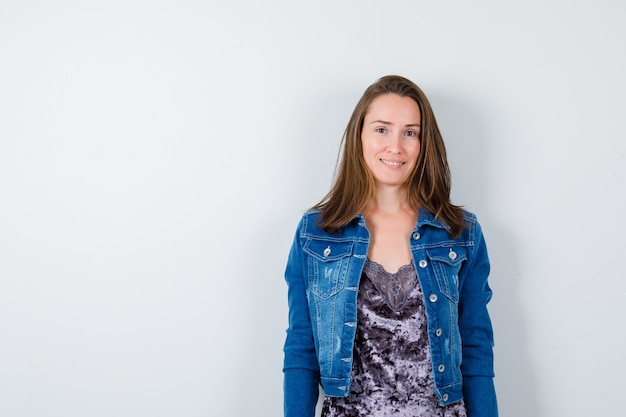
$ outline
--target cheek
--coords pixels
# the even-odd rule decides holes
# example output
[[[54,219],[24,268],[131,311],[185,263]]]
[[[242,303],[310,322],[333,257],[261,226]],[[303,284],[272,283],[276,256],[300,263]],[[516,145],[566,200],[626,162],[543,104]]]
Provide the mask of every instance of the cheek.
[[[419,142],[420,141],[417,141],[407,146],[406,151],[411,155],[416,158],[419,154],[421,150],[421,146]]]
[[[372,140],[371,138],[366,137],[362,137],[361,141],[363,153],[366,158],[375,154],[378,152],[380,147],[376,140]]]

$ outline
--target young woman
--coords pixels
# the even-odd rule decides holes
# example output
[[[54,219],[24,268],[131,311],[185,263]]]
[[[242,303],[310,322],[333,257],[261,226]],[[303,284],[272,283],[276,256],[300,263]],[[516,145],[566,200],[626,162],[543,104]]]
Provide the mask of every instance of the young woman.
[[[326,197],[301,218],[289,256],[285,276],[288,284],[289,326],[284,347],[284,417],[314,417],[320,383],[325,396],[322,417],[454,416],[491,417],[498,416],[493,379],[493,332],[486,305],[492,296],[488,284],[489,262],[483,234],[475,216],[450,202],[450,176],[444,144],[431,107],[424,93],[410,80],[397,76],[385,76],[369,87],[356,106],[344,134],[342,155],[335,183]]]

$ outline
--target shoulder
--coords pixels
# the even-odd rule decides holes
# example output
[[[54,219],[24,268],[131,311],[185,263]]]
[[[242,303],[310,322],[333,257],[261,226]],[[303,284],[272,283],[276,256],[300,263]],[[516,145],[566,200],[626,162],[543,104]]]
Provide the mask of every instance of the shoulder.
[[[314,210],[312,209],[307,211],[302,215],[298,225],[297,231],[300,236],[315,235],[322,235],[327,233],[320,226],[322,218],[321,212],[318,210]]]
[[[469,234],[469,236],[473,238],[480,237],[482,234],[482,228],[480,223],[476,214],[473,213],[466,210],[462,210],[465,216],[464,223],[465,225],[464,234]]]
[[[477,218],[477,216],[472,212],[471,212],[464,209],[462,211],[465,217],[465,224],[470,227],[473,226],[478,223]]]
[[[465,227],[462,233],[463,234],[473,239],[477,233],[481,233],[481,228],[477,216],[473,213],[463,209],[464,219],[464,223]]]
[[[319,225],[321,222],[321,212],[318,210],[314,210],[310,209],[305,212],[302,216],[299,223],[299,229],[309,230],[313,228],[320,228]]]

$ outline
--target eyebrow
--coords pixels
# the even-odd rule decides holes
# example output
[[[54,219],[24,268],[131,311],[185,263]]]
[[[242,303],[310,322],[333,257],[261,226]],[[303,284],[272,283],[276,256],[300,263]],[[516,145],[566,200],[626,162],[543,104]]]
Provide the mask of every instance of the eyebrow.
[[[387,121],[381,120],[375,120],[370,123],[370,124],[374,124],[378,123],[388,125],[392,125],[393,123]],[[418,123],[414,123],[416,124],[408,124],[404,126],[406,127],[420,127],[422,126]]]

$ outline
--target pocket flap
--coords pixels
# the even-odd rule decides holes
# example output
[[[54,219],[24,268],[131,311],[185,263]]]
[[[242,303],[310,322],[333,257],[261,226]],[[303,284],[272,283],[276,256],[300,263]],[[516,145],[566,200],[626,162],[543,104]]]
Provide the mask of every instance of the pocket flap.
[[[337,260],[351,255],[353,251],[354,241],[334,241],[310,239],[304,244],[303,250],[320,261],[325,262],[335,261]]]
[[[431,248],[426,250],[428,257],[433,261],[437,261],[442,262],[451,266],[457,265],[467,259],[467,252],[465,248],[461,247],[438,247],[436,248]]]

